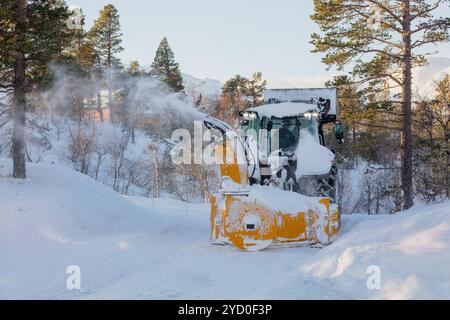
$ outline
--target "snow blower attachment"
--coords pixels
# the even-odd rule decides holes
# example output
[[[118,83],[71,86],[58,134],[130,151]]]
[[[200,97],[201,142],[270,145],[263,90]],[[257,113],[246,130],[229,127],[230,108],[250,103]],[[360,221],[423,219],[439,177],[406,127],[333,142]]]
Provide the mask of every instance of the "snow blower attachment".
[[[336,123],[333,129],[337,143],[343,143],[343,126],[336,120],[337,108],[336,89],[291,89],[289,90],[267,90],[265,96],[266,105],[241,112],[241,133],[234,132],[227,124],[209,117],[204,121],[205,127],[221,131],[222,138],[216,141],[215,154],[219,158],[222,186],[220,194],[211,196],[211,239],[214,244],[231,244],[242,250],[253,251],[262,250],[270,246],[289,246],[302,244],[317,245],[329,245],[339,233],[340,221],[336,189],[337,183],[337,171],[334,153],[325,147],[323,125],[329,123]]]

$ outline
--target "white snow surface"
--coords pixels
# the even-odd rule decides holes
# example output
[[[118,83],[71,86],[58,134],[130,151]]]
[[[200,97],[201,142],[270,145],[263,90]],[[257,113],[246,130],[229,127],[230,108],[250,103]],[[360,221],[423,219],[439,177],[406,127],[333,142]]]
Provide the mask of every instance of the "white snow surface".
[[[280,118],[285,117],[289,117],[298,116],[310,111],[319,112],[317,105],[313,104],[301,103],[287,102],[282,103],[274,104],[269,104],[258,107],[247,109],[249,111],[258,113],[260,118],[265,117],[269,118],[274,117]]]
[[[251,200],[264,205],[272,208],[276,211],[280,211],[284,213],[290,213],[295,215],[299,212],[306,212],[313,207],[315,202],[310,200],[311,198],[292,192],[286,192],[280,189],[264,186],[252,186],[248,198]]]
[[[28,165],[28,180],[21,181],[10,178],[11,166],[9,159],[0,159],[0,299],[120,299],[318,299],[381,298],[385,299],[408,298],[450,298],[450,202],[428,206],[421,206],[394,216],[344,216],[342,234],[334,244],[322,249],[305,247],[295,248],[276,248],[254,253],[242,252],[230,246],[212,246],[209,241],[209,205],[196,205],[165,199],[127,198],[77,172],[55,165],[46,164]],[[77,264],[81,269],[81,290],[68,290],[66,268]],[[367,290],[367,268],[372,265],[380,266],[381,273],[381,290]],[[293,201],[280,198],[273,191],[271,202]]]
[[[319,144],[316,137],[312,135],[306,130],[301,130],[299,142],[296,153],[297,157],[297,162],[296,177],[298,177],[313,175],[323,175],[329,173],[335,156],[330,150]]]

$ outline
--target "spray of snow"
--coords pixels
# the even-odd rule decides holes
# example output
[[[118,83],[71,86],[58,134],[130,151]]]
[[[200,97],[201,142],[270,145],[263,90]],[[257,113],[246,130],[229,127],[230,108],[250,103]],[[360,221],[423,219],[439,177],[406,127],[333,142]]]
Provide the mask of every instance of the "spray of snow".
[[[73,83],[78,83],[77,94],[85,98],[85,106],[89,106],[89,103],[95,102],[97,93],[100,92],[102,97],[101,103],[102,107],[108,107],[108,92],[106,88],[113,88],[112,96],[121,95],[121,99],[126,101],[127,112],[143,112],[148,115],[169,115],[174,122],[177,119],[185,122],[203,118],[204,114],[197,109],[190,98],[182,93],[175,93],[163,82],[157,78],[148,76],[141,76],[127,77],[120,73],[120,70],[110,69],[102,81],[93,79],[89,80],[72,73],[65,67],[52,63],[50,67],[54,75],[54,79],[52,87],[43,94],[44,99],[51,101],[53,105],[60,106],[67,105],[69,98],[73,92]]]

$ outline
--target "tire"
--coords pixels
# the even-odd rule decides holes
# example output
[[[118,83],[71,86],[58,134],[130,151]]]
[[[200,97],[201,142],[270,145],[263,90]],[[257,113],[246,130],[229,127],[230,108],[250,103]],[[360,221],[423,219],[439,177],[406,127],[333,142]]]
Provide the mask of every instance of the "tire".
[[[337,180],[338,176],[337,174],[338,170],[336,164],[333,164],[328,174],[317,176],[308,176],[302,177],[297,180],[297,184],[299,191],[298,193],[308,196],[315,197],[329,197],[332,203],[338,203],[337,188],[338,182]]]

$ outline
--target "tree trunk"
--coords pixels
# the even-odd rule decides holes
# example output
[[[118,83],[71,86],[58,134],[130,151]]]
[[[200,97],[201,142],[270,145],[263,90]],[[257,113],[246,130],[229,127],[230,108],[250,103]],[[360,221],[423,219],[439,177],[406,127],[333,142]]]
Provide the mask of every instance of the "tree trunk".
[[[113,117],[113,97],[111,85],[112,80],[111,69],[109,69],[108,82],[108,100],[109,118],[109,122],[114,122],[112,121]]]
[[[410,0],[403,0],[403,34],[402,38],[404,55],[403,60],[403,122],[401,138],[402,160],[401,178],[402,182],[403,200],[403,210],[407,210],[413,206],[412,152],[412,136],[411,127],[412,117],[411,113],[412,103],[412,71],[411,42],[411,25],[410,4]]]
[[[445,129],[445,135],[446,149],[444,154],[446,155],[446,167],[445,172],[446,196],[449,200],[450,198],[450,145],[449,136],[450,138],[449,130],[448,125]]]
[[[97,94],[97,111],[99,115],[100,121],[102,122],[104,121],[104,117],[102,105],[101,89],[102,88],[99,88]]]
[[[107,71],[108,93],[108,98],[109,118],[109,122],[112,122],[113,116],[113,104],[112,83],[112,53],[111,26],[109,26],[108,39],[108,46],[107,67]],[[111,24],[111,20],[109,20],[109,24]]]
[[[16,27],[15,32],[18,38],[17,41],[15,55],[15,67],[14,90],[14,105],[13,120],[14,122],[12,148],[13,160],[13,178],[26,179],[25,140],[25,121],[26,117],[25,113],[26,105],[26,78],[25,55],[23,51],[25,38],[26,26],[26,0],[15,0],[15,17]]]
[[[158,160],[157,147],[156,145],[152,145],[151,148],[154,163],[153,168],[154,188],[154,197],[156,198],[160,198],[160,184],[161,186],[160,179],[160,173]]]

